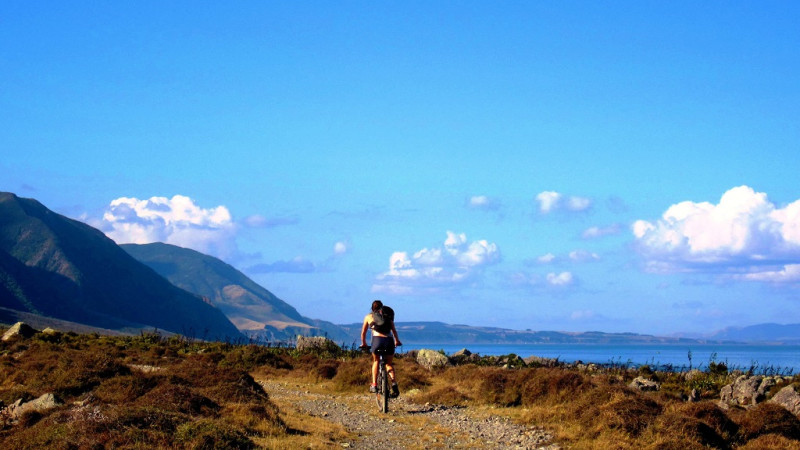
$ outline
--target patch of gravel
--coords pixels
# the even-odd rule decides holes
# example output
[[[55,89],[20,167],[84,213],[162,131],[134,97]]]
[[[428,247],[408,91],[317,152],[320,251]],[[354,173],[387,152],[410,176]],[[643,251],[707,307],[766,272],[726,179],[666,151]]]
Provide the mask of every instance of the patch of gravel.
[[[273,381],[259,381],[272,398],[286,400],[301,412],[342,425],[349,431],[357,435],[357,439],[339,443],[346,448],[374,449],[441,448],[475,448],[542,449],[554,450],[562,448],[552,442],[552,435],[543,429],[516,424],[504,417],[494,416],[479,419],[469,415],[466,408],[448,407],[437,405],[419,405],[401,397],[391,401],[389,414],[380,413],[372,394],[329,394],[312,393],[296,383]],[[412,419],[424,419],[425,425],[419,426],[420,421]]]

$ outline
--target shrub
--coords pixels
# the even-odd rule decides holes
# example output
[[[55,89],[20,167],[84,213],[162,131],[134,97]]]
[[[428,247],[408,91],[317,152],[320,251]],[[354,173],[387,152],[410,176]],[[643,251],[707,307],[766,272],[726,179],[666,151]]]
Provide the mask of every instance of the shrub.
[[[246,449],[255,448],[254,443],[242,432],[224,424],[217,422],[206,420],[199,420],[185,423],[178,427],[175,434],[175,442],[181,445],[185,448],[196,449],[208,449],[227,448]]]
[[[363,358],[359,358],[342,362],[339,366],[336,374],[332,379],[335,389],[342,391],[351,391],[357,389],[364,389],[371,381],[371,359]]]
[[[771,403],[762,403],[747,411],[740,422],[740,435],[745,442],[763,435],[772,434],[776,434],[781,435],[789,439],[800,440],[800,420],[783,407],[779,405]]]
[[[697,444],[701,446],[708,446],[716,448],[722,448],[727,446],[725,439],[719,433],[706,423],[698,419],[686,416],[676,412],[672,412],[659,416],[654,422],[652,431],[654,435],[668,436],[676,442]]]
[[[109,413],[117,427],[124,429],[137,429],[144,430],[165,435],[172,435],[180,424],[185,422],[191,418],[183,414],[152,405],[140,406],[133,406],[121,408]]]
[[[653,400],[637,394],[632,396],[626,395],[621,395],[613,397],[609,402],[600,406],[597,411],[597,425],[602,424],[603,428],[620,429],[630,435],[635,436],[640,433],[652,423],[661,412],[662,408],[658,403]],[[588,417],[584,415],[584,420]]]
[[[448,406],[464,406],[472,399],[452,386],[447,385],[418,395],[415,397],[415,401],[423,403],[429,403]]]
[[[103,381],[93,392],[96,397],[103,402],[112,403],[125,403],[133,401],[146,393],[159,384],[159,378],[147,376],[140,374],[132,374],[111,378]]]
[[[740,427],[724,413],[715,403],[709,402],[701,402],[699,403],[687,403],[682,405],[677,408],[678,413],[701,421],[710,427],[721,437],[726,441],[730,441],[736,438]]]
[[[327,362],[316,367],[315,371],[317,376],[322,379],[327,380],[334,378],[337,372],[338,368],[338,364],[334,362]]]
[[[481,380],[478,400],[490,404],[501,406],[517,406],[521,404],[522,394],[521,396],[520,387],[516,379],[516,372],[496,368],[492,368],[485,371]]]
[[[800,443],[795,440],[791,440],[780,434],[766,434],[758,437],[737,448],[741,450],[800,450]]]
[[[170,384],[161,384],[137,399],[137,405],[164,409],[190,415],[212,416],[216,414],[220,407],[217,403],[206,397],[185,386]]]

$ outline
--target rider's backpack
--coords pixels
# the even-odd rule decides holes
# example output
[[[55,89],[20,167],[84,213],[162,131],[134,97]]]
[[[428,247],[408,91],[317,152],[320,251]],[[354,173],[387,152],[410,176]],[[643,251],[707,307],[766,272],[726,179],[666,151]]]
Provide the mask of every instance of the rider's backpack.
[[[372,328],[377,331],[383,334],[388,334],[391,330],[392,325],[394,320],[394,313],[393,309],[387,306],[383,306],[382,308],[372,313],[373,322],[372,323]]]

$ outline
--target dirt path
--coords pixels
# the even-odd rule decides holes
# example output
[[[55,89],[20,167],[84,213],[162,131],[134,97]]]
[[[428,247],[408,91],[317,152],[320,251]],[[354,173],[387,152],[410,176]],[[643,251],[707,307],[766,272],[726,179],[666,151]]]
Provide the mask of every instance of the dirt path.
[[[259,380],[274,402],[283,410],[290,407],[295,414],[326,421],[343,427],[347,432],[331,440],[344,448],[375,449],[450,448],[559,449],[557,445],[551,443],[552,436],[544,430],[518,425],[503,417],[476,414],[465,408],[451,408],[429,405],[420,405],[409,401],[402,396],[391,401],[389,414],[379,412],[372,394],[346,394],[327,392],[317,386],[282,380]]]

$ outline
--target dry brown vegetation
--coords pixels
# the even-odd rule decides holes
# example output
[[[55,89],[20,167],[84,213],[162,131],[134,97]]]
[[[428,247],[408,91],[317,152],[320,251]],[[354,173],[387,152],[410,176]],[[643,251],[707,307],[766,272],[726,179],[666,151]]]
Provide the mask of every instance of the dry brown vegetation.
[[[93,448],[116,447],[167,448],[288,448],[329,444],[347,435],[347,431],[319,418],[302,417],[280,409],[253,379],[301,379],[345,394],[364,391],[369,379],[369,356],[351,351],[316,354],[262,346],[207,343],[149,335],[134,337],[111,337],[57,333],[51,335],[39,334],[30,340],[0,343],[0,408],[21,399],[30,400],[46,393],[53,393],[65,403],[48,411],[25,413],[16,424],[0,424],[0,448]],[[544,427],[552,431],[558,443],[567,448],[648,448],[657,449],[730,448],[800,448],[800,420],[780,406],[764,403],[750,410],[738,409],[722,410],[717,404],[719,389],[732,377],[720,371],[697,374],[688,382],[682,374],[623,369],[588,372],[569,367],[533,367],[510,369],[478,364],[463,364],[430,372],[402,354],[394,360],[404,394],[417,402],[473,408],[511,417],[518,422]],[[645,393],[627,388],[627,383],[642,372],[662,382],[661,391]],[[693,388],[703,391],[701,402],[688,403],[680,398]]]
[[[800,420],[782,407],[766,402],[751,410],[735,409],[723,410],[717,404],[719,389],[727,378],[718,373],[700,374],[706,389],[702,402],[686,403],[680,394],[698,384],[699,380],[683,381],[681,374],[651,373],[654,378],[661,378],[667,388],[659,392],[641,392],[627,387],[627,383],[639,373],[627,370],[584,372],[571,368],[526,368],[514,370],[474,365],[461,365],[443,370],[431,379],[431,387],[415,395],[418,401],[451,405],[490,406],[501,408],[521,422],[545,427],[554,431],[560,444],[570,448],[651,448],[655,449],[730,448],[800,448]]]

